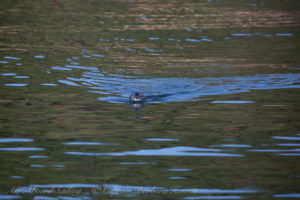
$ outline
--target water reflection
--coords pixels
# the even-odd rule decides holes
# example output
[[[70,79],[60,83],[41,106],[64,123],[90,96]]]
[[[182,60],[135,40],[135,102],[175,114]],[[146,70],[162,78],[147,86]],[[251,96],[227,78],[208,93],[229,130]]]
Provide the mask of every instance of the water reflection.
[[[224,157],[241,157],[245,156],[241,154],[223,153],[219,153],[226,150],[207,148],[188,147],[184,146],[176,146],[174,147],[170,147],[158,149],[143,149],[135,151],[113,152],[97,152],[99,153],[91,152],[72,152],[74,151],[65,152],[63,153],[70,155],[94,156],[195,156]]]
[[[8,83],[3,85],[5,86],[18,87],[22,87],[27,86],[30,84],[22,83]]]
[[[111,74],[83,72],[81,78],[76,78],[68,77],[67,80],[59,80],[60,83],[63,83],[68,85],[86,87],[94,93],[110,93],[113,95],[109,96],[99,97],[98,99],[102,101],[106,101],[114,103],[126,103],[130,94],[135,91],[141,91],[146,97],[146,103],[155,103],[179,101],[189,101],[210,95],[221,95],[245,92],[252,90],[274,89],[289,88],[299,88],[300,74],[262,74],[254,76],[239,77],[205,78],[194,79],[190,78],[144,78],[116,75]],[[252,101],[216,101],[215,103],[255,103]],[[96,68],[90,67],[89,68],[78,66],[78,68],[84,69],[97,70]]]
[[[41,155],[32,155],[27,158],[40,159],[45,159],[49,158],[49,156]]]
[[[92,146],[96,146],[101,145],[99,146],[108,145],[119,145],[115,143],[108,143],[92,142],[66,142],[62,144],[69,145],[85,145]]]
[[[24,197],[17,195],[1,195],[0,193],[0,199],[6,200],[15,199],[20,199]]]
[[[0,138],[0,143],[4,143],[17,142],[33,142],[33,139],[25,138]]]
[[[300,155],[297,117],[300,82],[298,69],[299,18],[297,1],[230,0],[170,1],[120,0],[122,1],[89,1],[84,3],[67,1],[50,1],[46,4],[41,1],[33,6],[31,1],[4,2],[1,10],[3,21],[0,29],[2,40],[1,48],[3,55],[0,59],[1,71],[1,112],[0,123],[2,139],[0,139],[1,165],[0,199],[143,199],[179,198],[184,199],[220,199],[299,198],[297,187],[298,176],[297,162]],[[143,109],[144,104],[131,104],[133,111],[128,108],[128,96],[135,91],[142,92],[146,97],[147,108]],[[59,193],[60,189],[74,189],[78,192],[73,194]],[[16,184],[21,185],[16,194],[7,195]],[[136,116],[139,120],[132,119],[132,113],[137,113],[146,117]],[[133,112],[142,108],[143,112]]]
[[[30,147],[0,147],[0,151],[43,151],[44,149],[45,148]]]
[[[158,164],[155,162],[121,162],[120,165],[150,165],[148,164],[153,165]]]
[[[21,60],[23,58],[9,56],[5,56],[2,58],[6,59],[13,60]]]

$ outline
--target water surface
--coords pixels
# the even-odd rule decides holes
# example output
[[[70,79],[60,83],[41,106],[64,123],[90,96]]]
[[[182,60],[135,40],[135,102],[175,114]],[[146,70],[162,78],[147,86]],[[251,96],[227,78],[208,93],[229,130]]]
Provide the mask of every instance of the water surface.
[[[5,1],[0,5],[0,51],[0,178],[0,199],[208,199],[296,199],[300,197],[299,186],[300,126],[299,121],[300,75],[299,38],[300,6],[298,0],[207,0],[191,1],[170,0],[160,1],[132,0],[44,1]],[[133,92],[142,92],[147,100],[141,105],[128,104],[128,97]]]

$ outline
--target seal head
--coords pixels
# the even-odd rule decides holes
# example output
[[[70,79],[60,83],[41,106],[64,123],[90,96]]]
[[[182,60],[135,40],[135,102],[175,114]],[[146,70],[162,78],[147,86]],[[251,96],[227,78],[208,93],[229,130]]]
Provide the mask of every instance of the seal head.
[[[138,92],[135,92],[131,94],[129,98],[129,103],[132,109],[135,110],[139,110],[143,108],[144,106],[145,97],[144,97],[142,93]]]
[[[144,102],[145,100],[145,98],[142,93],[138,92],[135,92],[131,94],[129,98],[129,102],[133,103],[137,103]]]

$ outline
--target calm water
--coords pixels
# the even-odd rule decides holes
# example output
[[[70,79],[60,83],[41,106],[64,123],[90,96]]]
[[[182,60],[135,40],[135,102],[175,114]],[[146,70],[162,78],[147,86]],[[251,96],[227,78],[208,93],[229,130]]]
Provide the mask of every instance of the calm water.
[[[31,1],[6,1],[0,3],[0,153],[0,199],[68,200],[87,199],[181,199],[185,200],[206,199],[300,199],[300,194],[300,117],[300,59],[299,55],[300,33],[300,3],[296,0],[169,0],[161,1],[145,0]],[[129,105],[128,96],[137,90],[147,96],[144,105]]]

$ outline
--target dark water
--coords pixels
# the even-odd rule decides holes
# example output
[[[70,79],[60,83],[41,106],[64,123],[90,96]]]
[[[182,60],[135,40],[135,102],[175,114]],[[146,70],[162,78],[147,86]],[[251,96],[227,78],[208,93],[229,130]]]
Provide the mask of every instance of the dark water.
[[[82,1],[73,0],[29,1],[1,1],[0,8],[0,160],[0,199],[31,199],[40,200],[67,199],[278,199],[299,199],[300,113],[300,66],[299,47],[300,3],[296,0],[214,0],[184,1],[116,0]],[[128,98],[131,92],[143,92],[146,100],[143,106],[129,105]]]

